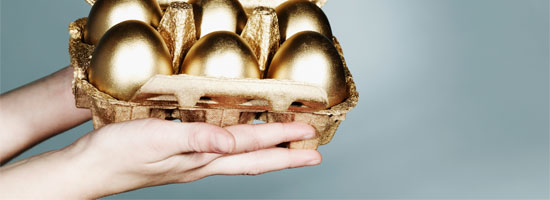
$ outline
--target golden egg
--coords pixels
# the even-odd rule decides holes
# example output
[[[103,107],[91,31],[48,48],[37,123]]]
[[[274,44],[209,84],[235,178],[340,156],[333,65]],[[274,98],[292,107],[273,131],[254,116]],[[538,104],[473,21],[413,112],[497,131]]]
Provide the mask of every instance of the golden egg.
[[[281,43],[293,35],[299,32],[304,31],[315,31],[320,33],[330,39],[332,38],[332,33],[328,18],[326,16],[322,10],[314,3],[309,1],[303,0],[291,0],[279,5],[276,9],[279,25],[281,39]]]
[[[88,71],[88,77],[90,82],[98,89],[120,100],[129,100],[140,87],[150,78],[155,75],[159,74],[172,75],[172,71],[171,60],[169,51],[160,34],[147,24],[136,20],[130,20],[118,24],[114,26],[106,32],[99,42],[94,51]]]
[[[339,103],[347,98],[348,94],[343,63],[337,50],[329,39],[320,33],[312,31],[305,31],[296,34],[287,40],[276,53],[273,58],[266,77],[276,79],[284,79],[310,83],[315,84],[323,88],[327,93],[330,107]]]
[[[193,4],[194,17],[198,39],[214,31],[228,31],[240,34],[246,23],[247,19],[246,15],[242,6],[237,0],[190,0],[189,3]]]
[[[128,20],[137,20],[142,21],[154,27],[158,26],[162,16],[162,12],[156,0],[97,0],[93,5],[90,11],[84,34],[85,43],[86,42],[93,45],[97,44],[104,33],[110,28],[119,23]]]
[[[260,72],[257,60],[249,45],[240,37],[235,33],[227,31],[217,31],[206,35],[197,41],[188,52],[181,66],[181,73],[191,75],[217,77],[238,78],[260,78]]]

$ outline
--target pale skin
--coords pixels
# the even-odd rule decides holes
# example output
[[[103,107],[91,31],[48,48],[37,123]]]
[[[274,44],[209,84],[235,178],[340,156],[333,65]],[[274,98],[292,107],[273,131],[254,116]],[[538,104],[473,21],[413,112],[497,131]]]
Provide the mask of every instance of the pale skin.
[[[236,125],[222,128],[204,123],[181,123],[156,119],[144,119],[112,124],[90,132],[70,145],[60,149],[48,152],[0,167],[0,199],[92,199],[151,186],[167,184],[191,182],[212,175],[254,175],[283,169],[315,165],[321,163],[321,155],[316,150],[299,150],[274,147],[278,144],[315,137],[315,131],[311,126],[300,123],[276,123],[252,125]],[[76,108],[71,90],[72,68],[67,67],[51,75],[0,96],[0,162],[4,164],[19,153],[46,139],[89,120],[91,115],[89,110]]]

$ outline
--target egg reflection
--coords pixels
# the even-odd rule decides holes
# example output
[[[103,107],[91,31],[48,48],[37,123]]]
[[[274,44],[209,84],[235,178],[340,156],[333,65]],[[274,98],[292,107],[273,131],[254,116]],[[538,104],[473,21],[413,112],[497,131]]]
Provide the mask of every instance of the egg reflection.
[[[292,80],[311,83],[320,86],[327,92],[329,104],[328,107],[334,106],[347,98],[348,94],[343,63],[338,52],[330,40],[320,33],[311,31],[305,31],[296,34],[286,41],[275,54],[267,73],[267,78],[282,79]]]
[[[326,16],[322,10],[315,3],[305,0],[291,0],[279,5],[276,9],[277,16],[279,21],[279,26],[281,38],[281,43],[295,34],[302,31],[315,31],[320,33],[328,38],[332,38],[332,33],[328,18]]]
[[[206,35],[197,41],[189,51],[182,64],[181,69],[181,73],[191,75],[217,77],[238,78],[260,78],[260,73],[258,63],[255,56],[250,47],[246,42],[235,33],[226,31],[218,31]]]
[[[246,15],[242,6],[237,0],[190,0],[189,3],[193,4],[194,17],[196,26],[197,36],[202,37],[210,33],[217,31],[228,31],[240,34],[245,25],[247,20]]]
[[[117,24],[107,31],[101,39],[94,51],[88,71],[88,77],[90,82],[98,89],[120,100],[129,100],[140,87],[151,77],[157,74],[164,74],[168,75],[172,74],[171,60],[169,50],[159,34],[150,26],[140,21],[131,20]]]
[[[137,20],[142,21],[154,27],[157,27],[162,17],[162,12],[156,0],[97,0],[93,5],[90,11],[84,34],[84,38],[87,43],[94,45],[96,45],[105,32],[118,23],[128,20]]]

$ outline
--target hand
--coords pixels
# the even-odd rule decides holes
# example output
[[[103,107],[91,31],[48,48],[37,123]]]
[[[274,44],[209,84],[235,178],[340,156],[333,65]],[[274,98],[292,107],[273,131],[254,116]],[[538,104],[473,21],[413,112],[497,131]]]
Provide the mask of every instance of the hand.
[[[283,142],[313,138],[315,134],[313,127],[300,123],[245,125],[237,125],[223,128],[203,123],[182,123],[153,119],[146,119],[113,124],[109,125],[88,134],[66,148],[21,161],[0,169],[0,196],[15,198],[19,197],[64,199],[85,198],[95,198],[149,186],[192,181],[216,174],[246,174],[253,175],[288,168],[316,165],[321,162],[321,156],[316,150],[299,150],[274,147]]]

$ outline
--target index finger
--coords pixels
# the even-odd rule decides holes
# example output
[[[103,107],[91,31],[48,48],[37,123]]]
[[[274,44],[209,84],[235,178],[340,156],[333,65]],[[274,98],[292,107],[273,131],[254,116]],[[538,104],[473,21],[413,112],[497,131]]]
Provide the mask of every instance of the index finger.
[[[248,152],[272,147],[281,143],[286,142],[308,139],[310,139],[316,136],[315,129],[311,126],[303,123],[295,122],[289,123],[281,123],[249,124],[242,124],[226,127],[225,128],[235,137],[235,150],[231,153],[237,153]]]
[[[235,142],[233,136],[226,130],[217,126],[204,123],[181,123],[151,118],[147,119],[136,120],[111,124],[99,130],[101,135],[111,135],[106,138],[106,142],[118,142],[111,146],[120,146],[120,148],[128,148],[128,146],[124,147],[124,144],[133,146],[129,148],[149,148],[148,152],[164,157],[185,153],[197,152],[204,153],[227,153],[233,151]],[[115,135],[120,139],[109,138]],[[121,144],[120,141],[126,141]]]

